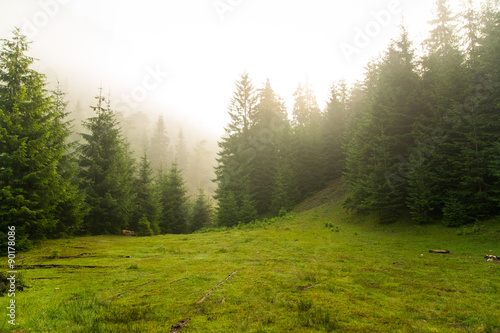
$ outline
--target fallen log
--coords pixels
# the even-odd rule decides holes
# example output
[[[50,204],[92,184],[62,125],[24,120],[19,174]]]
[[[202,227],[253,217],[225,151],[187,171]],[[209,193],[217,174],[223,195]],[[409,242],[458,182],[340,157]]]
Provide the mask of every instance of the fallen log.
[[[229,275],[226,279],[222,281],[213,288],[208,292],[198,301],[194,304],[201,304],[206,298],[207,297],[217,289],[228,280],[233,276],[235,275],[237,271],[234,271],[233,273]]]
[[[429,250],[429,253],[450,253],[450,251],[448,250]]]

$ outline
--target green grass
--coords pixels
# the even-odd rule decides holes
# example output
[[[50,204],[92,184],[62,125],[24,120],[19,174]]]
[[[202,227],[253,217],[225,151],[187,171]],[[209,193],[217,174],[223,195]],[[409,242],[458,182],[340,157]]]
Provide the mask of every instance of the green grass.
[[[65,267],[22,269],[23,278],[28,287],[16,294],[17,314],[15,332],[169,332],[171,326],[189,317],[189,323],[181,332],[500,332],[500,263],[487,261],[482,257],[487,253],[500,255],[500,226],[498,221],[490,221],[471,231],[460,232],[437,225],[417,226],[402,222],[388,225],[376,225],[373,216],[362,216],[343,210],[340,204],[325,203],[318,207],[279,219],[273,219],[234,229],[185,235],[169,235],[139,238],[115,236],[87,237],[44,242],[40,248],[24,254],[24,265],[69,265]],[[235,271],[234,275],[197,306],[196,301]],[[430,254],[429,249],[447,249],[451,254]],[[12,328],[3,318],[0,327],[5,332]],[[1,297],[0,306],[6,308],[9,297]]]

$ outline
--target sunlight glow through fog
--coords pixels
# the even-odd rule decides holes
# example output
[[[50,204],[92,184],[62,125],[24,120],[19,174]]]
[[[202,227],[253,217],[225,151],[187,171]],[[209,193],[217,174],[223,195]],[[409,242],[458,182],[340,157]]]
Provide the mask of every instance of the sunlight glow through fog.
[[[324,108],[332,82],[345,78],[349,83],[361,79],[367,62],[384,51],[391,39],[397,37],[403,18],[412,39],[417,42],[426,37],[427,21],[432,18],[433,0],[337,1],[316,0],[310,1],[219,0],[165,1],[32,0],[23,2],[8,0],[0,5],[7,9],[0,11],[0,36],[8,39],[13,26],[31,26],[34,56],[40,59],[40,70],[48,74],[50,81],[57,79],[68,85],[69,98],[85,95],[92,96],[100,85],[110,89],[113,98],[122,104],[128,103],[130,110],[136,108],[153,112],[175,113],[187,121],[204,126],[220,134],[227,121],[227,107],[234,89],[234,82],[242,72],[248,71],[257,89],[269,78],[274,89],[285,101],[289,110],[293,105],[293,93],[299,83],[308,77],[316,92],[319,105]],[[346,56],[345,45],[356,47],[356,53]],[[359,30],[370,35],[367,40],[359,39]],[[399,12],[389,10],[396,7],[400,8]],[[49,19],[43,22],[43,12]],[[161,73],[154,79],[155,70]]]

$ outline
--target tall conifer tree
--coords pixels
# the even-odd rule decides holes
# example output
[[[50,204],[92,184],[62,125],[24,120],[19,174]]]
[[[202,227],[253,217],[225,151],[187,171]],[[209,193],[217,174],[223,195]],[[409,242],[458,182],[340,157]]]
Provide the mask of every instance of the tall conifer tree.
[[[223,203],[226,201],[232,204],[233,198],[236,202],[236,205],[240,207],[245,199],[248,205],[254,205],[251,197],[250,188],[250,178],[251,164],[255,159],[257,151],[251,139],[250,128],[252,124],[252,119],[256,106],[256,99],[255,90],[251,82],[247,73],[243,73],[239,81],[236,82],[236,91],[235,91],[229,107],[229,113],[231,120],[226,129],[226,135],[219,142],[220,151],[218,153],[219,157],[217,160],[218,164],[215,170],[216,178],[215,180],[218,185],[215,198],[219,200],[219,206],[217,211],[219,223],[225,224],[232,223],[226,216],[230,216],[234,213],[225,211],[230,206]],[[242,217],[237,213],[238,218]]]
[[[158,183],[160,195],[160,215],[159,224],[161,232],[164,233],[183,234],[188,232],[188,228],[187,199],[186,194],[187,192],[181,171],[175,163],[173,163],[167,175],[162,175]]]
[[[134,201],[132,188],[134,179],[133,175],[134,171],[133,161],[128,150],[127,144],[122,136],[120,127],[110,106],[110,101],[102,96],[102,88],[96,97],[96,106],[92,107],[96,115],[83,123],[89,133],[82,133],[83,141],[79,149],[80,153],[79,164],[81,169],[82,187],[86,194],[86,202],[90,210],[85,220],[84,231],[94,234],[119,234],[122,228],[128,228],[131,220],[133,203]]]
[[[27,249],[32,245],[32,241],[62,234],[71,233],[76,229],[81,221],[81,198],[68,178],[72,177],[70,156],[66,155],[69,126],[64,119],[66,115],[66,105],[60,92],[51,93],[47,90],[45,76],[30,68],[35,60],[26,55],[30,45],[17,28],[11,40],[4,40],[0,54],[0,223],[2,234],[2,252],[5,248],[6,236],[3,232],[7,230],[7,226],[16,227],[16,249]]]
[[[150,151],[148,153],[151,159],[151,165],[154,170],[159,170],[160,168],[167,169],[167,153],[169,142],[169,138],[168,138],[164,119],[162,115],[159,115],[154,131],[153,135],[151,139]]]

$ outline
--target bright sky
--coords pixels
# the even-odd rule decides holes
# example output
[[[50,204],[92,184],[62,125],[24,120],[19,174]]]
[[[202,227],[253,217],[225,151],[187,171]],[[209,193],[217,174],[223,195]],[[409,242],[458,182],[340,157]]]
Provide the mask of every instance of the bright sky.
[[[249,73],[256,88],[261,88],[268,77],[276,93],[283,97],[289,110],[293,107],[293,94],[298,84],[308,77],[315,90],[320,107],[324,107],[332,83],[343,78],[351,82],[362,78],[366,62],[384,51],[392,38],[397,37],[403,18],[412,39],[421,40],[427,36],[428,22],[433,16],[434,0],[353,0],[349,1],[327,0],[143,0],[0,0],[0,38],[10,38],[13,26],[20,26],[33,42],[31,54],[40,60],[38,69],[47,74],[51,82],[57,77],[69,94],[69,99],[95,95],[99,86],[110,89],[115,106],[124,111],[142,110],[153,113],[175,114],[180,118],[220,134],[228,121],[227,108],[235,87],[234,83],[245,70]],[[452,0],[453,7],[459,7],[460,1]]]

